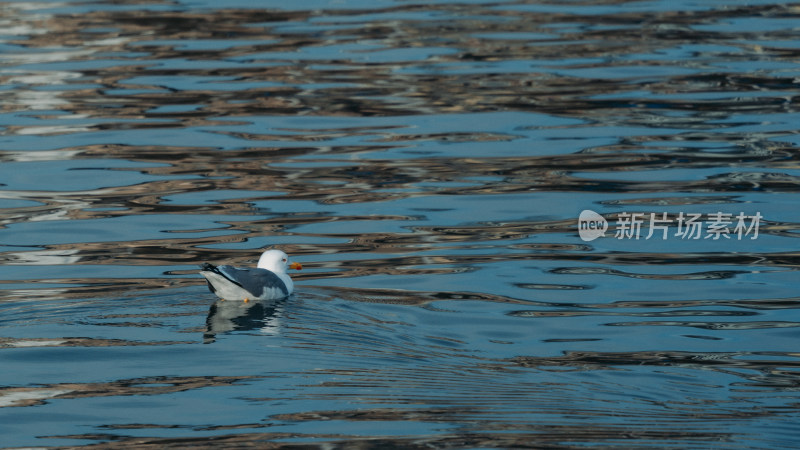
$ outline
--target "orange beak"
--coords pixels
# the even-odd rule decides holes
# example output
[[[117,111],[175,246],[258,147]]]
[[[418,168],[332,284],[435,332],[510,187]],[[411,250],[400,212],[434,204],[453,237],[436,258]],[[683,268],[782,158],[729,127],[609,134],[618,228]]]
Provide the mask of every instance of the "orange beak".
[[[301,264],[296,262],[292,262],[289,266],[290,269],[302,270],[302,266]]]

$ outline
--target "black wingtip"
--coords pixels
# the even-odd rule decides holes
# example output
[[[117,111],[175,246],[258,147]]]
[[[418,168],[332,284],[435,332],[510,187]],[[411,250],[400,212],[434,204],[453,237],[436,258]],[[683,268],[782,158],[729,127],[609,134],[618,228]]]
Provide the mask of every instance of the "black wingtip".
[[[203,271],[212,271],[212,272],[216,270],[216,266],[213,265],[208,263],[204,263],[200,266]]]

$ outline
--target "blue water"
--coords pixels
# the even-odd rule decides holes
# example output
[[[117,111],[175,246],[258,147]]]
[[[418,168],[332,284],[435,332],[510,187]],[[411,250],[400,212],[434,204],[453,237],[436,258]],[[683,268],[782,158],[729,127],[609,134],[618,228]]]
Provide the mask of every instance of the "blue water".
[[[213,447],[518,448],[628,447],[677,448],[793,448],[800,434],[798,268],[798,162],[798,6],[776,2],[400,2],[228,2],[172,1],[71,2],[1,2],[0,8],[0,447]],[[206,287],[197,267],[204,262],[253,266],[264,248],[281,248],[305,268],[292,274],[297,291],[287,299],[270,302],[219,301]],[[588,240],[577,218],[586,209],[607,223],[606,235]],[[678,234],[690,214],[698,214],[702,230],[697,239]],[[760,218],[748,232],[736,234],[737,216]],[[635,236],[624,221],[634,214],[643,219]],[[714,215],[722,213],[724,233],[711,233]]]

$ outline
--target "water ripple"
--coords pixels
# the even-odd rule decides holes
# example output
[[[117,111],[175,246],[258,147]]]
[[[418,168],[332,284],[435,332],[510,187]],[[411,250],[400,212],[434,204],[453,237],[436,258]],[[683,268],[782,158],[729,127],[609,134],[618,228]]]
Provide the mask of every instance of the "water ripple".
[[[147,0],[107,2],[13,2],[0,5],[0,346],[4,370],[0,375],[0,431],[7,446],[32,447],[288,446],[441,447],[660,447],[791,448],[795,444],[797,369],[796,206],[798,187],[797,6],[765,0],[747,3],[533,2],[323,2],[255,8],[251,4]],[[251,266],[266,247],[280,247],[302,263],[295,296],[275,303],[216,301],[196,272],[203,261]],[[761,214],[758,238],[684,239],[675,234],[682,213]],[[664,217],[666,232],[624,239],[621,220],[632,213]],[[588,242],[579,237],[578,214],[590,209],[610,224],[605,237]]]

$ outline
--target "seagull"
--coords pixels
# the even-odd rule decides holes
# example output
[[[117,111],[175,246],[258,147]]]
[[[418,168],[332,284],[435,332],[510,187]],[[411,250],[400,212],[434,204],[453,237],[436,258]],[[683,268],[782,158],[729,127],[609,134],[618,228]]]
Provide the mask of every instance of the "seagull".
[[[302,270],[302,265],[295,262],[289,264],[287,254],[282,251],[273,249],[263,252],[255,269],[238,268],[228,265],[217,266],[207,263],[202,264],[200,274],[207,280],[210,291],[222,299],[235,300],[242,300],[247,303],[251,300],[275,300],[287,297],[293,292],[293,283],[287,272],[287,268]]]

